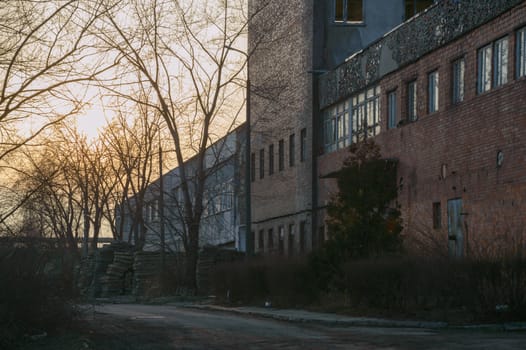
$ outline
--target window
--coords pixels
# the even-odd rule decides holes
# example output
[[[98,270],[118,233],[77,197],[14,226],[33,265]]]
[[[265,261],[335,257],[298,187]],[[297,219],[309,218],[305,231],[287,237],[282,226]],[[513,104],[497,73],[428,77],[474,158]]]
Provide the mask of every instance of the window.
[[[264,161],[265,163],[264,154],[264,149],[260,149],[259,154],[259,178],[262,179],[264,178]]]
[[[306,160],[306,137],[307,135],[306,130],[304,127],[302,130],[301,128],[300,139],[300,161],[303,162]]]
[[[251,175],[251,181],[254,182],[255,180],[255,176],[256,158],[255,153],[252,153],[251,156],[251,165],[250,169]]]
[[[295,165],[295,134],[293,134],[289,136],[289,166],[291,166],[291,167]]]
[[[440,202],[436,202],[434,203],[433,204],[433,228],[435,229],[439,229],[442,227],[441,218],[441,204]]]
[[[477,92],[480,94],[489,91],[491,88],[500,86],[507,83],[508,69],[508,38],[505,37],[494,42],[479,49],[477,54],[478,60],[478,68]]]
[[[278,230],[279,249],[279,254],[282,255],[284,254],[284,226],[280,226]]]
[[[417,119],[417,84],[416,80],[412,80],[414,81],[409,82],[407,86],[407,116],[409,121],[416,121]]]
[[[412,17],[418,13],[424,10],[428,7],[434,3],[434,1],[432,0],[405,0],[405,16],[406,20]]]
[[[306,223],[305,221],[301,221],[300,223],[299,242],[299,250],[302,255],[305,251],[306,242],[305,244],[306,236]]]
[[[294,224],[289,224],[288,241],[288,255],[289,257],[294,255],[294,236],[295,238],[294,231]]]
[[[278,169],[279,171],[283,171],[284,169],[284,141],[282,138],[280,141],[279,139],[278,150]]]
[[[259,252],[263,253],[264,251],[264,230],[260,230],[258,236],[258,248]]]
[[[274,248],[274,244],[273,229],[269,229],[268,232],[268,243],[267,241],[268,246],[267,250],[272,250]]]
[[[428,112],[431,113],[438,111],[439,105],[439,75],[438,71],[434,71],[428,74]]]
[[[324,115],[324,147],[327,153],[347,146],[349,142],[349,131],[348,124],[350,120],[350,113],[349,109],[350,101],[346,100],[327,109]]]
[[[392,91],[388,93],[388,126],[387,124],[388,129],[396,128],[397,122],[397,95],[396,91]]]
[[[352,142],[357,142],[376,135],[380,132],[379,115],[379,101],[380,87],[373,87],[364,92],[358,94],[351,98]]]
[[[271,144],[268,149],[269,165],[268,163],[269,169],[269,175],[272,175],[274,172],[274,146],[275,145]]]
[[[460,58],[453,62],[452,83],[452,101],[454,104],[462,102],[464,99],[464,87],[465,65],[465,58]]]
[[[526,76],[526,26],[517,31],[516,40],[516,62],[517,66],[516,71],[517,78]]]
[[[362,0],[334,0],[335,9],[334,18],[335,22],[363,22],[363,5]]]

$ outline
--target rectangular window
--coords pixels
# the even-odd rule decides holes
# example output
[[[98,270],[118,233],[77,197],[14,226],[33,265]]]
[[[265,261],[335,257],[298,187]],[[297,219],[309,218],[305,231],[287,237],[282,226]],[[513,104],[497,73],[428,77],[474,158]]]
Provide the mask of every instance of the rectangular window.
[[[268,149],[269,165],[268,163],[269,169],[269,175],[272,175],[274,172],[274,146],[275,145],[271,144]]]
[[[268,232],[268,250],[272,250],[274,248],[274,244],[273,229],[269,229]]]
[[[284,255],[284,226],[279,226],[278,231],[279,249],[279,253],[280,255]]]
[[[517,78],[526,76],[526,26],[517,31],[516,38],[516,74]]]
[[[334,13],[334,18],[335,22],[363,22],[363,0],[334,0],[334,6],[335,4]]]
[[[508,71],[508,38],[506,37],[495,42],[494,49],[494,87],[498,87],[507,83]]]
[[[433,228],[435,229],[439,229],[442,227],[441,218],[441,204],[440,202],[436,202],[434,203],[433,204]]]
[[[438,71],[435,71],[428,74],[428,112],[431,113],[438,111],[439,105],[439,75]]]
[[[460,58],[453,62],[452,83],[452,101],[454,104],[462,102],[464,99],[464,87],[465,65],[465,58]]]
[[[376,135],[380,133],[379,114],[380,87],[374,87],[358,94],[351,98],[352,142],[357,142]]]
[[[388,93],[388,129],[396,128],[397,122],[397,95],[396,91],[392,91]]]
[[[290,257],[294,255],[294,245],[295,237],[294,228],[294,224],[289,224],[288,241],[288,256]]]
[[[494,42],[479,49],[477,55],[478,60],[477,75],[477,92],[480,94],[489,91],[491,88],[500,86],[507,83],[508,71],[508,38],[505,37]]]
[[[291,166],[291,167],[295,165],[295,134],[291,134],[289,137],[289,166]]]
[[[258,248],[259,252],[263,253],[264,251],[264,230],[260,230],[258,234]]]
[[[301,254],[305,253],[306,243],[306,223],[305,221],[301,221],[300,223],[299,242],[299,250]]]
[[[284,169],[284,141],[285,140],[281,139],[278,144],[278,169],[279,171],[283,171]]]
[[[303,128],[302,130],[301,128],[300,139],[300,161],[303,162],[306,160],[306,144],[307,140],[306,139],[307,133],[305,128]]]
[[[264,178],[264,164],[265,160],[264,153],[264,149],[260,149],[259,154],[259,178],[262,179]]]
[[[405,0],[405,18],[406,20],[412,17],[416,14],[424,10],[428,7],[434,3],[434,0]]]
[[[407,86],[407,117],[409,121],[416,121],[417,119],[417,84],[416,80],[409,82]]]
[[[252,153],[251,156],[251,164],[250,168],[251,176],[251,181],[254,182],[256,177],[255,173],[256,163],[256,158],[255,153]]]
[[[350,120],[349,113],[350,100],[346,100],[327,109],[324,115],[324,147],[327,153],[345,147],[349,144],[349,133],[348,124]]]

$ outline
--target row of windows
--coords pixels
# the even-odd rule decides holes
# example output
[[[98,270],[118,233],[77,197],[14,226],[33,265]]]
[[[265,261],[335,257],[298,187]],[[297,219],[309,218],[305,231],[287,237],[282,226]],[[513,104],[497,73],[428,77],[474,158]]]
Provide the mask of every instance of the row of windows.
[[[262,179],[265,177],[265,173],[266,161],[265,156],[268,155],[268,176],[273,175],[275,171],[275,155],[274,144],[270,144],[267,151],[264,147],[259,150],[259,178]],[[293,167],[296,162],[296,134],[290,134],[288,142],[288,163],[289,167]],[[307,131],[304,127],[300,132],[300,150],[299,155],[300,162],[304,162],[307,158]],[[285,139],[278,140],[278,171],[283,171],[285,168]],[[256,153],[251,153],[251,181],[256,181]]]
[[[345,147],[351,143],[376,135],[380,132],[379,115],[379,105],[380,87],[374,87],[358,94],[349,99],[328,108],[323,114],[324,144],[324,152],[331,152]],[[508,82],[509,61],[509,37],[506,36],[480,48],[477,52],[477,93],[481,94]],[[465,93],[465,79],[466,63],[465,58],[462,57],[452,62],[451,70],[452,103],[457,104],[464,101]],[[427,113],[433,113],[439,111],[439,103],[440,77],[437,69],[427,74]],[[526,77],[526,26],[516,31],[516,60],[516,78]],[[407,82],[406,89],[406,120],[412,122],[418,119],[418,104],[417,79]],[[398,92],[397,89],[387,92],[387,129],[396,128],[400,119],[398,115]]]
[[[337,23],[362,23],[364,20],[364,11],[363,0],[334,0],[334,21]],[[432,0],[405,0],[405,18],[406,20],[430,6],[436,1]]]
[[[373,87],[327,109],[324,115],[323,127],[324,131],[324,148],[325,152],[329,152],[346,147],[352,142],[356,142],[376,135],[380,132],[379,113],[379,107],[380,87]]]
[[[298,242],[296,239],[295,224],[292,223],[288,225],[288,231],[286,236],[285,233],[285,226],[282,225],[278,227],[277,236],[278,237],[274,237],[274,229],[272,228],[267,230],[261,229],[258,233],[258,242],[257,251],[261,253],[270,252],[277,252],[281,255],[285,255],[285,248],[288,256],[293,256],[297,251],[300,255],[306,252],[306,222],[301,220],[299,227],[299,233]],[[275,238],[277,238],[277,244],[275,244]],[[285,240],[287,241],[285,245]]]

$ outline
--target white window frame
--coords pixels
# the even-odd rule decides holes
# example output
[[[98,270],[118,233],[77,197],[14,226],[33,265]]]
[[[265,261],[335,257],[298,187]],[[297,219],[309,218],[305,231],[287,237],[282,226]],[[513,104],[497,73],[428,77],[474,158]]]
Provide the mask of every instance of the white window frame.
[[[416,79],[407,83],[407,119],[410,121],[416,121],[418,118],[417,100],[418,96],[417,91],[417,81]]]
[[[396,128],[397,124],[397,102],[398,104],[397,97],[397,92],[398,91],[394,90],[388,93],[387,98],[388,110],[387,108],[388,114],[388,122],[387,126],[389,130],[390,129]]]
[[[324,147],[326,152],[331,152],[346,147],[349,143],[349,126],[350,114],[349,108],[350,100],[346,100],[331,107],[329,107],[325,113],[324,124]]]
[[[431,113],[437,112],[439,109],[439,74],[438,69],[428,74],[428,112]]]
[[[463,57],[458,59],[453,62],[452,71],[452,102],[456,104],[464,101],[465,85],[464,81],[465,77],[465,58]]]
[[[493,88],[506,84],[508,81],[509,47],[509,39],[507,35],[491,43],[484,46],[477,51],[477,93],[481,94],[491,90]]]
[[[516,31],[516,74],[517,78],[526,77],[526,26]]]

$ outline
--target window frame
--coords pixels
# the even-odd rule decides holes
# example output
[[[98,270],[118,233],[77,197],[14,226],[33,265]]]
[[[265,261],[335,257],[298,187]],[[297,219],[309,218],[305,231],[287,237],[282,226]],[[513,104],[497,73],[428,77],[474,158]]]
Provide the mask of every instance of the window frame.
[[[332,6],[333,12],[333,23],[339,25],[363,25],[365,21],[365,8],[363,0],[333,0]],[[354,13],[351,10],[351,15],[349,13],[350,8],[353,4],[353,2],[359,2],[360,4],[361,12],[359,20],[355,19],[351,19],[350,16]],[[341,16],[342,17],[338,18],[338,7],[341,6]]]
[[[274,144],[270,144],[268,147],[268,164],[269,168],[268,172],[269,176],[273,174],[274,172]]]
[[[307,136],[307,132],[306,128],[302,128],[300,132],[300,162],[305,162],[306,158],[306,145],[307,139],[306,141]]]
[[[428,101],[428,114],[434,113],[439,111],[439,83],[440,85],[439,78],[439,73],[438,69],[435,70],[428,73],[428,95],[427,93]]]
[[[515,35],[516,39],[515,40],[515,48],[516,54],[515,52],[516,68],[515,66],[516,72],[516,80],[521,78],[526,77],[526,25],[516,30]]]
[[[278,171],[283,171],[284,169],[285,162],[284,158],[284,139],[280,139],[278,142]]]
[[[407,120],[410,122],[415,122],[418,118],[418,89],[417,78],[407,82],[406,88],[407,94]]]
[[[387,93],[387,129],[393,129],[397,127],[398,112],[397,107],[398,109],[397,91],[395,88]]]
[[[265,174],[265,149],[263,148],[262,147],[259,151],[259,179],[263,179]]]
[[[464,101],[465,95],[465,79],[466,61],[464,56],[455,59],[452,63],[452,81],[451,79],[452,85],[452,104],[458,104]]]
[[[250,173],[251,181],[251,182],[255,182],[256,178],[256,157],[255,152],[252,152],[251,155],[251,164],[250,169],[251,175]]]
[[[509,74],[509,35],[505,35],[477,49],[477,94],[479,95],[506,84],[509,82],[508,76]]]
[[[291,167],[295,166],[295,135],[294,133],[290,135],[289,136],[289,166]]]

